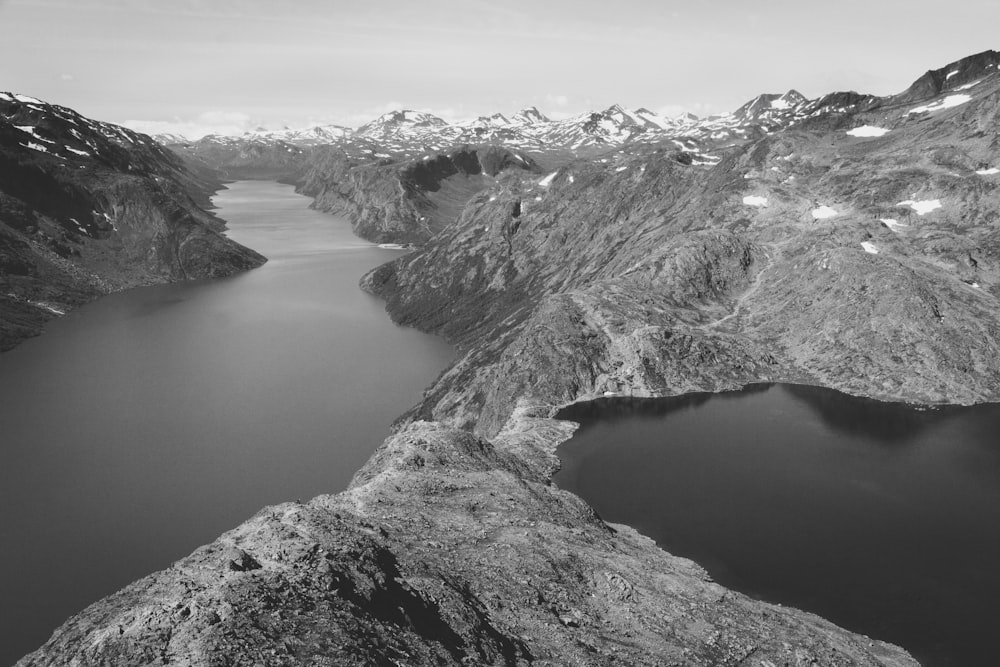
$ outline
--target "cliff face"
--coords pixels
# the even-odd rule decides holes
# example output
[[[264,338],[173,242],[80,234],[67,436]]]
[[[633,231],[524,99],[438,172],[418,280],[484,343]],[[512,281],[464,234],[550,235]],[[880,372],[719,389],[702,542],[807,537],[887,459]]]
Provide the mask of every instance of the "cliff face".
[[[197,278],[224,276],[261,265],[266,259],[220,235],[224,223],[202,209],[219,182],[187,170],[179,159],[143,135],[85,118],[68,109],[22,96],[0,94],[0,345],[0,350],[8,349],[25,338],[40,332],[46,321],[100,295],[129,287]]]
[[[500,148],[487,146],[459,148],[443,154],[431,154],[415,159],[361,159],[342,149],[333,147],[317,148],[300,182],[300,191],[315,198],[314,207],[320,210],[344,216],[351,220],[356,234],[372,242],[385,243],[422,243],[453,221],[472,196],[504,179],[508,172],[535,171],[539,169],[529,157]]]

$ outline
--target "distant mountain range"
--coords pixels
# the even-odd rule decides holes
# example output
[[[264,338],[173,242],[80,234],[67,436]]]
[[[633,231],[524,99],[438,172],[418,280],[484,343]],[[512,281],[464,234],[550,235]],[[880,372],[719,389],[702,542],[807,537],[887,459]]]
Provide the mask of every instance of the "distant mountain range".
[[[196,153],[220,146],[229,149],[256,146],[259,152],[276,148],[286,153],[321,145],[339,145],[356,157],[414,156],[424,151],[443,151],[465,144],[501,144],[505,147],[536,151],[562,150],[588,153],[640,143],[671,143],[678,149],[690,153],[694,162],[711,163],[718,161],[718,150],[826,115],[862,112],[877,107],[886,109],[950,91],[958,92],[994,66],[988,51],[924,75],[902,94],[884,97],[847,92],[834,93],[810,100],[796,90],[760,95],[730,113],[699,118],[691,113],[669,118],[644,108],[628,109],[618,105],[560,120],[552,120],[532,105],[508,117],[500,113],[452,123],[429,113],[405,109],[389,112],[355,129],[330,124],[303,129],[257,130],[236,136],[210,135],[193,141],[172,133],[154,136],[163,145],[194,147]]]

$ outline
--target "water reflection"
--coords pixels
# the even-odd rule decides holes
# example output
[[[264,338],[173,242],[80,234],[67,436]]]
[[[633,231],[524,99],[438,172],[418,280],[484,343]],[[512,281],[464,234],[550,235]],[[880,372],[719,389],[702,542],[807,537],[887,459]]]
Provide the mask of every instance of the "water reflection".
[[[952,406],[948,407],[920,408],[902,404],[881,402],[808,385],[781,385],[781,389],[810,408],[829,428],[847,436],[859,436],[887,445],[904,444],[913,440],[916,435],[929,428],[937,427],[963,412],[963,408]]]
[[[692,558],[707,568],[719,582],[750,594],[814,611],[851,629],[899,643],[930,665],[992,665],[995,659],[991,639],[996,616],[993,602],[1000,592],[1000,405],[926,410],[862,399],[815,387],[755,385],[747,391],[653,399],[605,399],[567,408],[558,416],[582,422],[583,426],[559,451],[563,466],[555,483],[585,497],[606,520],[632,524],[672,552]]]

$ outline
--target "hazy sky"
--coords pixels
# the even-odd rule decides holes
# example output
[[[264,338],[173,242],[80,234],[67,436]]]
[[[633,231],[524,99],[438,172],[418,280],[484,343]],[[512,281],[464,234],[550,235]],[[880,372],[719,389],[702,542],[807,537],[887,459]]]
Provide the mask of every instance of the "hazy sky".
[[[511,113],[531,104],[557,118],[619,103],[674,114],[686,110],[702,115],[732,110],[758,94],[796,88],[810,98],[839,89],[884,94],[901,91],[924,72],[975,52],[1000,47],[1000,3],[996,0],[825,1],[789,0],[573,0],[371,0],[355,2],[340,0],[0,0],[0,87],[71,107],[86,115],[151,131],[174,129],[196,135],[208,130],[238,131],[255,125],[299,127],[322,122],[356,126],[392,108],[417,108],[454,120],[498,112]]]

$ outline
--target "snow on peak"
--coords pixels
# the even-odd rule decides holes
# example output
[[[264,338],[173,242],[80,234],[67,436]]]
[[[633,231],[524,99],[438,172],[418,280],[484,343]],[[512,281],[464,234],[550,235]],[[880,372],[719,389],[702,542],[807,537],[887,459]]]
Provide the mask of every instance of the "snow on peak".
[[[875,126],[866,125],[852,129],[846,132],[847,135],[858,137],[880,137],[888,133],[888,129]]]
[[[513,116],[513,120],[522,123],[528,124],[545,123],[550,122],[550,119],[540,112],[534,105],[521,110]]]

